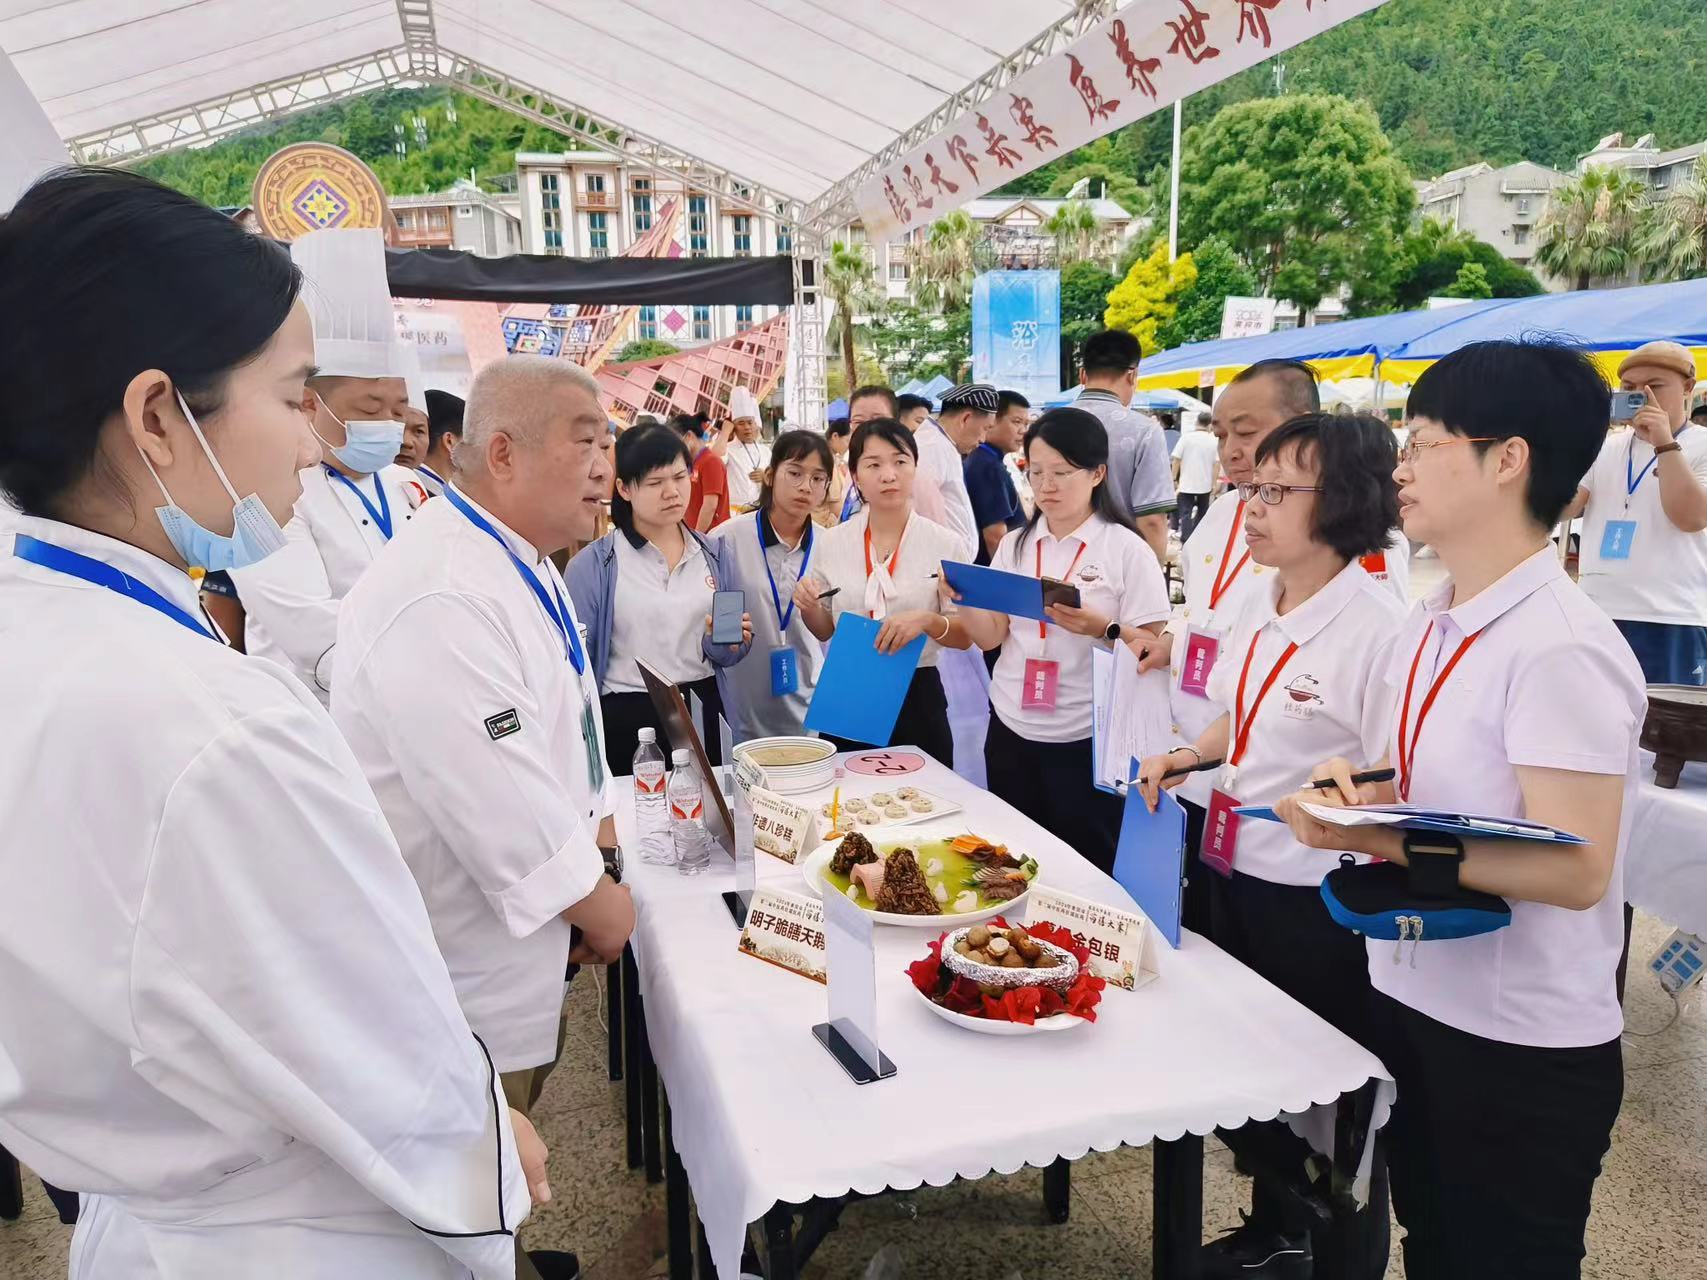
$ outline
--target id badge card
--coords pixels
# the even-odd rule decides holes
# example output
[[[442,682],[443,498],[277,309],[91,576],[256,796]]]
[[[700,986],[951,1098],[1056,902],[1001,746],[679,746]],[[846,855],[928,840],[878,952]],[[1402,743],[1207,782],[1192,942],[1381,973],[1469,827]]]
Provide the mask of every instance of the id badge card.
[[[784,696],[798,691],[798,657],[793,647],[780,647],[770,651],[771,691],[773,696]]]
[[[1189,627],[1186,633],[1184,656],[1182,660],[1180,688],[1183,693],[1198,697],[1207,698],[1207,684],[1214,667],[1223,637],[1221,632]]]
[[[1221,788],[1215,788],[1212,793],[1206,816],[1199,858],[1210,868],[1223,876],[1230,876],[1234,868],[1238,831],[1242,820],[1233,810],[1241,803]]]
[[[1631,520],[1610,520],[1605,524],[1599,557],[1604,560],[1629,560],[1636,530],[1636,522]]]
[[[1054,711],[1057,703],[1059,664],[1054,660],[1028,659],[1025,663],[1021,701],[1022,710]]]

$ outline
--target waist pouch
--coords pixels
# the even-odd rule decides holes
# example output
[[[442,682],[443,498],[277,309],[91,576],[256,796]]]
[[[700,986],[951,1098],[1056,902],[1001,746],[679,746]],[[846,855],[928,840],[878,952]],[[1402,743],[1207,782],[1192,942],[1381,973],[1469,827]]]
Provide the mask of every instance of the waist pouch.
[[[1348,859],[1323,879],[1320,892],[1328,911],[1337,924],[1373,940],[1422,942],[1473,937],[1509,926],[1512,914],[1508,903],[1499,896],[1462,888],[1446,895],[1420,894],[1412,885],[1406,868],[1396,863],[1382,862],[1358,865]]]

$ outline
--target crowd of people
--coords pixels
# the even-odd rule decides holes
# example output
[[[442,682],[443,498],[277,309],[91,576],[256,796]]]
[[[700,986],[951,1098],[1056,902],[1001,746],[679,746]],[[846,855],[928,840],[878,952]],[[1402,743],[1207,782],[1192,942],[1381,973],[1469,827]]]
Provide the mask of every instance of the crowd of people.
[[[89,1275],[228,1275],[262,1255],[283,1275],[562,1275],[515,1243],[530,1202],[550,1199],[544,1152],[527,1118],[561,1053],[564,973],[617,960],[635,922],[630,893],[609,874],[615,791],[646,728],[665,741],[641,668],[694,692],[736,739],[799,733],[843,614],[875,620],[878,650],[926,641],[892,738],[959,765],[940,661],[976,649],[989,663],[983,770],[990,791],[1110,871],[1123,802],[1092,784],[1093,654],[1099,647],[1164,681],[1180,739],[1141,762],[1134,783],[1150,806],[1168,789],[1188,814],[1186,923],[1379,1056],[1399,1086],[1358,1230],[1360,1277],[1385,1273],[1389,1186],[1411,1277],[1577,1275],[1592,1190],[1622,1096],[1618,975],[1628,936],[1620,885],[1647,679],[1707,683],[1707,434],[1690,422],[1694,360],[1664,341],[1631,353],[1619,376],[1645,399],[1628,430],[1609,434],[1608,386],[1585,353],[1551,341],[1482,342],[1439,360],[1414,386],[1403,449],[1382,418],[1322,411],[1312,369],[1286,360],[1246,368],[1175,441],[1133,404],[1141,352],[1125,332],[1089,338],[1077,405],[1035,413],[1019,394],[972,382],[931,403],[862,386],[827,432],[787,427],[765,445],[758,403],[611,432],[592,376],[564,360],[516,356],[479,371],[465,399],[417,391],[395,343],[377,234],[321,231],[282,252],[198,203],[124,172],[69,170],[41,180],[0,223],[0,313],[42,316],[1,345],[0,478],[16,547],[0,565],[3,701],[0,938],[0,1144],[81,1200],[73,1258]],[[1308,1224],[1288,1186],[1308,1181],[1307,1148],[1282,1125],[1254,1123],[1226,1137],[1261,1169],[1245,1225],[1204,1249],[1206,1277],[1308,1274]],[[1549,824],[1584,838],[1562,847],[1339,826],[1303,807],[1395,801]],[[966,607],[942,568],[964,560],[1077,588],[1042,621]],[[1383,941],[1337,924],[1317,886],[1336,867],[1373,872],[1415,928]],[[1423,936],[1423,905],[1470,897],[1510,904],[1504,926],[1466,937]],[[1412,605],[1411,546],[1432,547],[1447,580]],[[1553,528],[1581,512],[1582,585],[1568,577]],[[739,641],[711,635],[714,593],[744,598]],[[1232,808],[1273,804],[1285,823],[1240,822]]]

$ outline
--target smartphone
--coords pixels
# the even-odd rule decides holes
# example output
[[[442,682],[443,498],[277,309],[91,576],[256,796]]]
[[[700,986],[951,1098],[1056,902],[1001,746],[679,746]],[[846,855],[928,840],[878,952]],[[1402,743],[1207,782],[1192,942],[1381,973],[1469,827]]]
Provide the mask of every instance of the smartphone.
[[[1621,391],[1611,393],[1610,402],[1610,418],[1612,422],[1629,422],[1647,402],[1646,394],[1642,391]]]
[[[717,591],[713,594],[711,614],[712,618],[711,641],[716,644],[739,645],[743,639],[742,617],[745,611],[744,591]]]
[[[1045,577],[1041,579],[1042,591],[1042,599],[1044,606],[1059,605],[1075,608],[1080,607],[1081,598],[1078,587],[1052,578]]]

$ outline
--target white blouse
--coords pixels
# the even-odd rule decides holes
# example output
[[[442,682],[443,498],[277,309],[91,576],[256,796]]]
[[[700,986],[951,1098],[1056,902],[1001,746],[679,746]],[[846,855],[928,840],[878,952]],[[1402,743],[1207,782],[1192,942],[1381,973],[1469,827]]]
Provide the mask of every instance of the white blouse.
[[[961,541],[955,533],[916,513],[911,514],[893,558],[893,570],[888,559],[873,558],[872,571],[868,576],[865,537],[869,522],[869,509],[862,509],[845,523],[823,531],[813,567],[837,593],[828,602],[833,620],[850,610],[880,619],[892,614],[920,610],[945,612],[939,593],[942,561],[962,559]],[[937,662],[940,646],[928,637],[919,666],[933,666]]]

